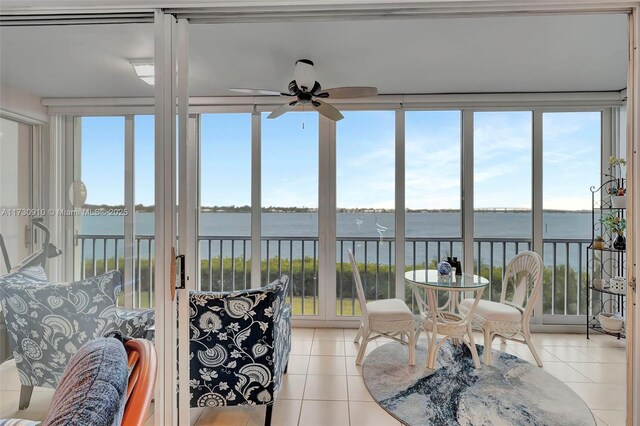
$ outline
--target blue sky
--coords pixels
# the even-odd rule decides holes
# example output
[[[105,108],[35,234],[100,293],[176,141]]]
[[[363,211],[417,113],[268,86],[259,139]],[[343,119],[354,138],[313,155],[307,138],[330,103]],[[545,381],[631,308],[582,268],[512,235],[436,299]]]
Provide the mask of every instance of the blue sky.
[[[87,188],[87,204],[123,204],[124,200],[124,140],[125,124],[124,117],[83,117],[82,121],[81,136],[82,140],[81,153],[81,179]]]
[[[395,113],[390,111],[368,111],[364,112],[344,112],[345,119],[337,123],[337,206],[346,208],[359,207],[394,208]],[[474,203],[476,208],[508,207],[531,208],[531,112],[512,112],[477,112],[474,116]],[[461,113],[457,111],[407,111],[406,116],[406,204],[408,208],[455,209],[460,207],[460,157]],[[262,206],[318,207],[318,115],[314,112],[286,113],[275,120],[262,119]],[[590,209],[589,186],[598,183],[600,123],[600,112],[575,113],[545,113],[543,117],[544,207],[550,209]],[[201,179],[201,205],[250,205],[251,162],[251,114],[206,114],[202,116]],[[88,190],[87,204],[124,204],[124,117],[84,117],[82,121],[82,179]],[[136,203],[153,204],[153,116],[135,116]]]
[[[202,205],[223,205],[212,201],[217,200],[233,201],[224,205],[251,205],[251,114],[207,114],[202,117],[201,175]]]
[[[364,112],[345,112],[343,120],[337,123],[336,136],[336,185],[337,207],[342,208],[365,207],[394,209],[395,187],[394,165],[395,161],[395,111],[366,111]]]
[[[319,168],[318,137],[319,123],[318,114],[314,112],[292,112],[275,119],[266,119],[267,113],[262,113],[262,206],[291,206],[318,207],[318,178]]]

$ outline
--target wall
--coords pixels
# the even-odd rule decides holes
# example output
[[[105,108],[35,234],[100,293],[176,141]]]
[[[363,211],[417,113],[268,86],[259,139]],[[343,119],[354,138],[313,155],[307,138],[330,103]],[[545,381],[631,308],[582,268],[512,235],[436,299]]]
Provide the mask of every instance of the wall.
[[[29,162],[31,137],[30,126],[0,117],[0,180],[3,184],[0,193],[0,234],[3,238],[12,267],[28,255],[28,247],[25,240],[25,228],[28,224],[28,216],[17,214],[14,209],[25,209],[30,208],[30,189]],[[0,264],[0,275],[8,272],[4,260]]]
[[[47,108],[41,105],[41,97],[3,85],[0,88],[0,110],[26,118],[30,121],[34,121],[44,123],[48,122]]]

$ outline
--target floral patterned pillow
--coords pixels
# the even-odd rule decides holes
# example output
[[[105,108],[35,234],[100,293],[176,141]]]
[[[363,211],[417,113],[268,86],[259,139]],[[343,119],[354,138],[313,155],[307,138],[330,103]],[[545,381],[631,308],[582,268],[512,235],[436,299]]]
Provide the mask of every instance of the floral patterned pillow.
[[[73,354],[89,340],[102,336],[116,327],[116,300],[120,291],[122,279],[120,272],[113,271],[81,281],[68,283],[46,283],[36,282],[26,283],[16,276],[0,277],[0,303],[4,316],[20,379],[23,385],[51,387],[55,388],[63,371]]]
[[[8,282],[16,284],[44,284],[48,282],[48,279],[44,270],[41,266],[32,266],[12,272],[10,274],[0,277],[0,280],[4,282]]]

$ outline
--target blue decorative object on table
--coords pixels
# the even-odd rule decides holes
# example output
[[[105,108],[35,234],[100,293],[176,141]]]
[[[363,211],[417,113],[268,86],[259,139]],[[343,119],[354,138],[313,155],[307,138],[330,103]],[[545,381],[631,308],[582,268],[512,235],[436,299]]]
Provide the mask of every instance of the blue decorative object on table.
[[[444,261],[443,261],[437,264],[437,270],[439,275],[442,276],[448,276],[450,275],[452,271],[452,267],[448,262]]]

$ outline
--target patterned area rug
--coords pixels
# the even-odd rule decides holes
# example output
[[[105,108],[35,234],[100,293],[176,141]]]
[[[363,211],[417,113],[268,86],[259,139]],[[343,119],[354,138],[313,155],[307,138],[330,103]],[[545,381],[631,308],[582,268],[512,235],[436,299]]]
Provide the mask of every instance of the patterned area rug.
[[[470,352],[465,345],[455,346],[448,341],[438,352],[438,367],[435,371],[426,369],[426,348],[420,344],[416,350],[416,366],[408,367],[408,347],[395,342],[382,345],[368,355],[363,366],[364,381],[371,395],[384,409],[403,423],[410,426],[431,425],[540,425],[587,426],[596,424],[593,416],[583,400],[562,382],[540,368],[514,356],[494,350],[492,367],[484,365],[478,370],[474,368]],[[482,359],[483,346],[477,345],[479,355]]]

